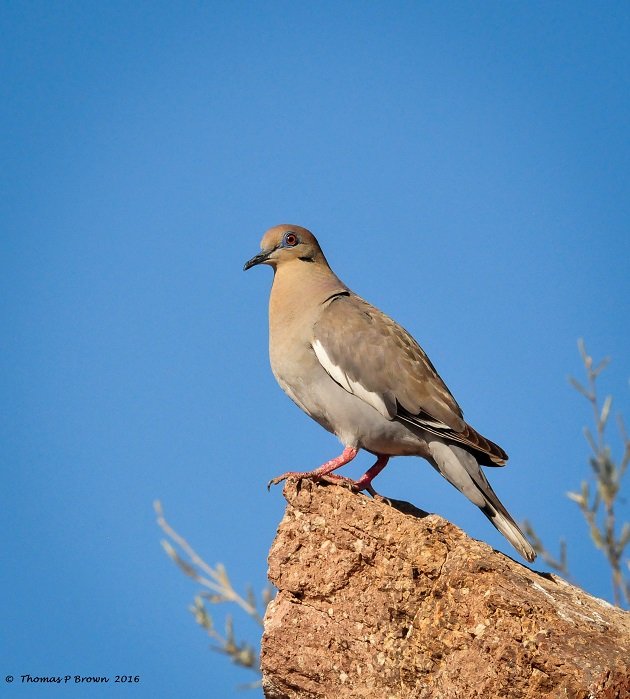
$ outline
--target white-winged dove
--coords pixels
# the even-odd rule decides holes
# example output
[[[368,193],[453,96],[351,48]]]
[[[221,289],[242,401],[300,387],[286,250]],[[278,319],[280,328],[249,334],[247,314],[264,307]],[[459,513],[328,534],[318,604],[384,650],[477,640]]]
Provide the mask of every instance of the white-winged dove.
[[[299,407],[325,428],[336,435],[344,446],[343,454],[308,473],[288,472],[270,481],[276,484],[291,476],[349,482],[354,490],[374,492],[371,483],[392,456],[415,455],[423,457],[444,477],[474,503],[525,559],[534,560],[535,552],[490,486],[480,466],[503,466],[508,455],[497,445],[485,438],[465,422],[462,411],[425,353],[411,335],[389,317],[352,292],[332,271],[315,237],[306,229],[293,225],[280,225],[267,230],[261,242],[261,251],[244,265],[245,270],[259,264],[268,264],[275,270],[269,305],[269,349],[272,370],[280,386]],[[356,482],[331,473],[355,457],[361,448],[377,456],[377,462]]]

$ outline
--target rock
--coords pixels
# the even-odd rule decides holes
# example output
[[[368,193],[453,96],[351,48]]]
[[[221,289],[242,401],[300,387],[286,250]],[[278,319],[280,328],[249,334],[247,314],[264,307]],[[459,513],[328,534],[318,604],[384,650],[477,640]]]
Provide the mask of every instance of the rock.
[[[291,480],[284,491],[288,506],[269,555],[269,579],[280,590],[266,612],[261,658],[265,696],[269,699],[361,698],[378,699],[470,699],[476,697],[592,699],[630,699],[630,614],[590,595],[554,575],[538,573],[475,540],[439,516],[424,513],[405,503],[386,504],[340,487]]]

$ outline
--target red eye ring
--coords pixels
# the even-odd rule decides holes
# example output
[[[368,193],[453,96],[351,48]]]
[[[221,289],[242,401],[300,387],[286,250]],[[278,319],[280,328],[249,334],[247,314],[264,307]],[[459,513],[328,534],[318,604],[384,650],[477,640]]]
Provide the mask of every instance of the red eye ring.
[[[285,236],[283,241],[285,246],[289,247],[293,247],[298,244],[299,240],[297,235],[292,232],[288,232]]]

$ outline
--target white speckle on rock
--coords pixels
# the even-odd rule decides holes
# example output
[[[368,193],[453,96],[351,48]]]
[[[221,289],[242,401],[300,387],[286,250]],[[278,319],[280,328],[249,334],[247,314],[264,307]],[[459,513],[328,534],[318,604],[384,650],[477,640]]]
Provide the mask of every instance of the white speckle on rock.
[[[476,637],[478,637],[483,635],[486,629],[486,626],[482,623],[480,623],[473,629],[472,634]]]

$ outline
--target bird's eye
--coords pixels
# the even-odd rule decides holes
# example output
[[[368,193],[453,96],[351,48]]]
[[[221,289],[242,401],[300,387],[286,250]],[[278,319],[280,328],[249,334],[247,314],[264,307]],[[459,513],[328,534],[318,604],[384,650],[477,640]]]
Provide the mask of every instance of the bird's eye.
[[[299,240],[297,235],[293,232],[290,231],[285,234],[283,241],[284,246],[293,247],[298,244]]]

